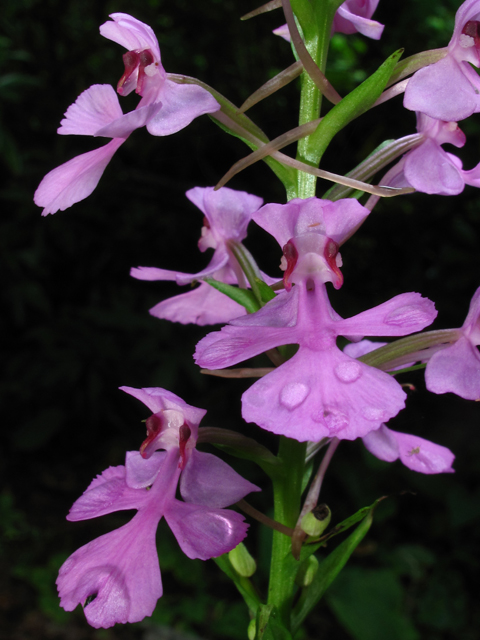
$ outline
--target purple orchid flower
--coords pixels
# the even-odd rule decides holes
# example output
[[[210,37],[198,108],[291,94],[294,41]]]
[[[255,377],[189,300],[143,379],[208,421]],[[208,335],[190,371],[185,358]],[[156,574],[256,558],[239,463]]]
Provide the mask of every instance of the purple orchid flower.
[[[440,394],[451,392],[465,399],[472,400],[480,400],[480,354],[477,348],[480,344],[480,287],[475,293],[471,301],[468,313],[464,324],[458,331],[458,338],[455,342],[436,352],[427,363],[425,374],[426,388],[433,393]]]
[[[155,539],[158,522],[164,516],[183,551],[189,558],[209,559],[230,551],[245,538],[248,527],[240,513],[224,509],[249,493],[260,489],[242,478],[228,465],[213,455],[195,450],[199,423],[206,411],[190,406],[174,394],[159,388],[137,389],[122,387],[124,391],[141,400],[153,413],[146,422],[148,435],[139,452],[127,451],[125,466],[110,467],[94,479],[82,496],[73,504],[67,519],[73,521],[84,520],[121,510],[136,509],[137,513],[129,523],[92,541],[72,554],[60,568],[57,584],[62,606],[68,612],[83,604],[87,621],[93,626],[107,628],[116,623],[136,622],[152,614],[158,599],[163,593]],[[184,502],[175,498],[178,483]]]
[[[349,319],[341,319],[329,303],[325,283],[331,281],[336,289],[342,285],[341,262],[338,249],[370,213],[354,199],[333,202],[310,198],[293,200],[285,205],[269,204],[261,208],[253,217],[258,224],[274,236],[283,248],[286,292],[280,294],[256,313],[236,319],[220,331],[209,334],[198,343],[195,357],[197,364],[208,369],[224,368],[281,345],[298,344],[300,349],[292,358],[254,384],[242,396],[242,415],[247,422],[254,422],[264,429],[303,441],[318,441],[326,436],[352,440],[364,436],[398,413],[404,406],[406,396],[400,385],[388,374],[359,362],[340,351],[336,345],[336,336],[357,336],[372,335],[401,336],[420,330],[432,322],[436,315],[433,303],[416,293],[406,293]]]
[[[240,242],[247,236],[247,227],[253,215],[263,204],[263,200],[257,196],[223,187],[216,191],[211,187],[204,188],[196,187],[186,192],[187,198],[197,206],[204,215],[204,224],[198,244],[199,250],[203,252],[212,247],[215,251],[208,266],[197,274],[189,274],[150,267],[133,268],[130,273],[135,278],[145,280],[166,280],[175,281],[180,285],[186,285],[207,277],[211,277],[222,282],[247,286],[242,271],[228,246],[229,239]],[[159,318],[184,323],[195,323],[199,325],[225,323],[234,318],[246,314],[245,308],[202,281],[199,287],[191,291],[160,302],[150,310],[151,314]],[[268,282],[273,281],[267,277]]]
[[[445,151],[441,145],[448,143],[460,148],[464,146],[466,138],[456,122],[446,122],[434,119],[418,111],[417,116],[417,131],[422,134],[423,138],[419,145],[406,153],[401,160],[388,171],[382,180],[382,184],[398,187],[412,186],[419,192],[442,195],[456,195],[462,192],[466,184],[480,188],[480,163],[471,170],[463,170],[461,160],[456,156]],[[369,202],[378,201],[378,197],[374,195]]]
[[[398,459],[411,470],[425,474],[450,473],[454,472],[452,465],[455,458],[454,454],[447,448],[412,434],[407,434],[394,431],[388,428],[384,423],[376,430],[372,431],[362,438],[364,444],[368,451],[380,459],[388,462],[392,462]],[[351,357],[358,358],[385,345],[385,342],[375,342],[365,339],[359,342],[346,345],[343,351]],[[400,369],[410,365],[403,365]]]
[[[358,32],[370,38],[378,40],[381,36],[385,26],[371,19],[372,16],[378,6],[379,0],[346,0],[337,10],[333,23],[332,32],[351,34]],[[274,34],[282,37],[286,40],[290,42],[290,35],[286,24],[272,31]]]
[[[170,135],[186,127],[192,120],[201,115],[218,111],[221,107],[208,91],[196,85],[180,85],[169,79],[161,63],[159,44],[152,29],[147,25],[126,14],[116,13],[110,16],[113,20],[102,25],[99,33],[123,46],[129,50],[123,57],[125,70],[117,86],[117,92],[123,96],[135,90],[142,98],[134,111],[123,114],[117,97],[111,85],[94,85],[82,93],[68,109],[58,131],[62,136],[70,134],[112,138],[111,142],[100,148],[76,157],[47,174],[40,184],[34,196],[35,204],[44,207],[42,216],[67,208],[89,196],[96,187],[106,167],[116,151],[135,129],[145,126],[150,134],[157,136]]]
[[[465,119],[473,113],[480,111],[480,80],[477,73],[469,64],[480,67],[480,38],[479,34],[480,14],[480,0],[466,0],[457,11],[453,35],[447,47],[447,54],[443,59],[416,72],[409,81],[405,91],[404,105],[408,110],[419,111],[439,120],[455,122]]]

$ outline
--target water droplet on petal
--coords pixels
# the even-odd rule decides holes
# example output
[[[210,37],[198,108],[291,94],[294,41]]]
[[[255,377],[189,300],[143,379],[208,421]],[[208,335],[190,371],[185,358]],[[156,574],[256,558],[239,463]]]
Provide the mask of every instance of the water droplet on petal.
[[[280,403],[290,410],[293,410],[302,404],[310,392],[310,388],[306,385],[302,383],[289,383],[280,391]]]
[[[371,407],[363,407],[361,411],[362,416],[369,421],[382,422],[386,421],[388,418],[388,416],[384,410],[379,408]]]
[[[361,364],[353,360],[351,361],[346,361],[342,362],[335,367],[334,371],[337,378],[342,382],[347,383],[351,383],[359,379],[362,374]]]
[[[349,425],[349,417],[344,413],[337,409],[326,409],[324,412],[324,419],[328,429],[331,435],[335,435],[345,428]]]

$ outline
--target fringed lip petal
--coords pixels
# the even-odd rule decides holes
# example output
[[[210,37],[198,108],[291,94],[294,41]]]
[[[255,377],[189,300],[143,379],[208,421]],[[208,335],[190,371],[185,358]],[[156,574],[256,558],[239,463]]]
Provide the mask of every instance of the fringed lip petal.
[[[113,122],[123,117],[123,113],[116,93],[110,85],[93,85],[78,96],[75,102],[69,106],[57,132],[62,135],[96,135],[98,130],[109,125]],[[112,135],[106,137],[127,137],[125,136],[117,136]]]

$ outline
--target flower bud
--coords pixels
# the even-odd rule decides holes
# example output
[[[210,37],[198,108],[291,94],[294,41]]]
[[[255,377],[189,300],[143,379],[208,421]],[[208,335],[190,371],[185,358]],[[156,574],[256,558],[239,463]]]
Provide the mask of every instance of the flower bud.
[[[256,635],[256,620],[252,619],[249,623],[247,630],[247,634],[248,640],[254,640]]]
[[[305,587],[309,586],[312,582],[314,577],[317,572],[319,564],[317,558],[312,554],[307,560],[302,563],[296,576],[295,581],[298,586]]]
[[[301,529],[310,536],[320,536],[328,526],[331,519],[331,512],[329,508],[326,504],[321,504],[316,506],[313,510],[304,516],[301,521]]]
[[[256,563],[254,559],[250,554],[244,544],[241,543],[227,554],[232,565],[239,575],[243,577],[250,577],[256,572]]]

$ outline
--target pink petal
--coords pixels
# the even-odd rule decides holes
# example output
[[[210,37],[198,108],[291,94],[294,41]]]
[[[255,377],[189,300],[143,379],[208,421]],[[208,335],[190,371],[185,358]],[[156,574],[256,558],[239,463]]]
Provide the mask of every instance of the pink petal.
[[[201,326],[213,324],[224,324],[235,318],[246,314],[245,308],[206,283],[201,283],[198,287],[192,290],[165,300],[159,303],[150,309],[150,314],[159,318],[184,324],[193,323]]]
[[[95,132],[95,136],[118,138],[127,138],[133,131],[146,125],[162,110],[162,102],[156,102],[136,109],[124,115],[122,114],[120,118],[103,127]]]
[[[470,303],[468,313],[462,328],[466,334],[474,338],[475,344],[480,344],[480,286],[474,294]],[[475,337],[470,335],[475,332]]]
[[[414,435],[396,432],[383,425],[377,430],[371,432],[362,439],[366,448],[379,459],[391,462],[400,458],[401,462],[410,469],[424,474],[449,473],[454,472],[452,465],[455,457],[451,451],[447,448]]]
[[[108,17],[112,18],[113,22],[108,21],[99,27],[101,35],[119,44],[124,47],[129,51],[136,50],[151,49],[156,60],[160,63],[160,52],[157,39],[151,27],[127,14],[121,13],[113,13]]]
[[[171,409],[182,411],[190,426],[198,425],[206,413],[206,410],[200,409],[187,404],[185,401],[173,393],[161,388],[145,388],[139,389],[123,386],[119,388],[136,398],[145,404],[154,414],[164,410]]]
[[[78,604],[82,604],[89,624],[96,628],[109,628],[116,623],[137,622],[152,614],[158,599],[163,594],[155,540],[156,523],[137,514],[130,523],[95,540],[82,547],[69,557],[60,569],[57,584],[62,607],[67,611],[73,611]],[[86,599],[95,595],[95,599],[85,606]]]
[[[433,302],[416,292],[401,294],[382,304],[348,319],[339,320],[334,326],[335,334],[340,335],[346,335],[401,336],[421,330],[433,322],[437,314]]]
[[[165,517],[183,552],[191,559],[198,558],[204,560],[219,556],[233,549],[245,538],[248,527],[243,518],[239,513],[230,510],[220,509],[210,509],[200,505],[194,505],[174,500],[165,513]]]
[[[480,354],[477,348],[465,337],[461,337],[457,342],[434,354],[427,364],[425,378],[427,389],[433,393],[440,394],[451,392],[465,399],[472,400],[480,400]]]
[[[138,509],[145,505],[148,498],[147,492],[139,492],[127,486],[124,466],[109,468],[95,478],[81,497],[73,504],[67,517],[68,521],[78,521],[97,517],[120,510]]]
[[[465,184],[461,171],[450,161],[449,156],[434,140],[425,140],[421,145],[407,154],[405,158],[404,173],[407,180],[417,191],[430,194],[451,195],[457,195],[463,191]]]
[[[347,34],[358,32],[370,38],[379,40],[382,34],[384,27],[381,23],[370,19],[378,4],[378,0],[364,2],[356,0],[347,0],[338,8],[334,18],[333,27],[334,31]]]
[[[125,139],[114,139],[104,146],[100,148],[78,156],[48,173],[43,179],[36,191],[34,197],[35,204],[44,208],[41,215],[48,215],[67,208],[89,196],[96,187],[106,167],[117,150],[123,143]]]
[[[452,56],[448,55],[435,64],[422,68],[413,75],[405,89],[404,106],[413,111],[419,111],[439,120],[451,122],[457,122],[480,110],[480,97],[478,93],[478,86],[480,82],[473,77],[475,70],[467,71],[468,64],[464,62],[457,62]]]
[[[165,467],[167,456],[167,451],[155,452],[147,459],[143,458],[138,451],[128,451],[126,454],[126,475],[125,480],[128,487],[137,490],[146,488],[153,484],[155,480],[160,473],[164,474],[169,471]],[[136,493],[140,493],[138,490]]]
[[[287,328],[296,326],[298,318],[299,293],[300,287],[293,287],[290,292],[281,292],[267,304],[258,311],[252,314],[232,320],[231,325],[235,326],[256,327],[283,327]]]
[[[192,122],[196,117],[209,113],[214,113],[220,109],[220,105],[207,90],[197,85],[179,84],[167,79],[163,85],[160,97],[162,108],[147,124],[147,129],[151,135],[164,136],[178,132]]]
[[[367,354],[381,347],[386,345],[388,343],[382,342],[376,342],[366,339],[360,341],[355,343],[353,342],[348,344],[343,348],[343,352],[350,357],[355,359]]]
[[[123,113],[119,103],[118,98],[113,88],[109,85],[93,85],[79,96],[75,102],[67,110],[59,128],[58,133],[64,135],[74,134],[79,135],[95,135],[97,131],[123,116]],[[126,136],[116,136],[112,135],[106,137],[128,137]]]
[[[300,346],[298,353],[285,363],[258,381],[242,395],[242,415],[247,422],[253,422],[266,430],[302,441],[318,441],[325,437],[334,437],[351,440],[366,435],[369,431],[377,429],[381,423],[396,415],[404,407],[406,396],[401,387],[390,375],[347,357],[335,347],[326,351],[315,352]]]
[[[182,473],[180,480],[180,491],[183,498],[186,502],[216,508],[222,508],[234,504],[253,491],[260,491],[261,489],[244,479],[226,463],[214,455],[198,451],[194,449]]]

